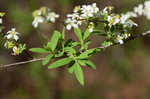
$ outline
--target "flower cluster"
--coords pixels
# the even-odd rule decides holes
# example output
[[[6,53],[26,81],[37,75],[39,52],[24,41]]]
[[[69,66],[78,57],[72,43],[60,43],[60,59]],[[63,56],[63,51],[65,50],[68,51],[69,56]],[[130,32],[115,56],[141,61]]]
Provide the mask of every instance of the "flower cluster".
[[[106,29],[105,30],[108,38],[107,43],[104,43],[105,46],[108,46],[112,43],[108,43],[108,41],[111,42],[123,44],[124,39],[127,39],[129,36],[130,38],[130,35],[132,34],[128,33],[132,28],[134,26],[138,26],[133,20],[132,22],[132,18],[138,17],[137,16],[136,14],[132,12],[128,12],[124,14],[123,13],[121,14],[112,13],[111,10],[112,12],[113,7],[109,6],[110,7],[105,7],[101,12],[101,14],[104,18],[105,23],[104,23],[105,25],[104,26]]]
[[[87,27],[89,28],[90,32],[92,32],[95,24],[91,21],[93,20],[97,18],[98,18],[98,17],[100,13],[99,9],[96,5],[96,3],[91,4],[93,5],[89,5],[77,6],[75,7],[72,14],[68,14],[67,17],[66,22],[65,20],[66,28],[67,30],[71,30],[72,26],[74,28],[78,28],[79,24],[80,26],[84,23],[88,25]]]
[[[19,38],[19,34],[21,33],[16,32],[16,30],[17,29],[13,28],[9,31],[8,31],[5,37],[6,37],[6,41],[4,45],[4,47],[8,49],[12,49],[13,51],[13,55],[18,55],[23,52],[23,50],[27,49],[26,48],[26,46],[24,43],[23,45],[18,43]]]
[[[140,4],[136,7],[134,7],[134,10],[130,12],[128,12],[125,14],[121,14],[120,23],[123,24],[124,27],[128,27],[132,28],[134,26],[138,26],[136,23],[131,20],[131,18],[136,18],[134,17],[142,16],[142,15],[147,17],[147,19],[150,19],[150,1],[145,1],[143,6],[143,4]],[[117,42],[121,44],[123,44],[124,39],[128,39],[126,38],[130,37],[131,34],[130,34],[126,32],[122,33],[121,33],[118,35],[117,36],[115,40]],[[113,24],[115,24],[119,22],[117,17],[115,20],[114,18]],[[127,31],[125,28],[123,29],[126,31]]]
[[[124,26],[122,27],[127,27],[132,28],[133,26],[137,26],[137,24],[131,20],[131,18],[136,17],[137,17],[136,13],[130,12],[128,12],[124,14],[117,14],[110,12],[114,9],[113,8],[112,6],[107,6],[109,7],[106,7],[101,11],[101,15],[105,18],[103,19],[108,22],[108,25],[111,29],[112,26],[119,25],[117,24]]]
[[[126,39],[131,36],[131,34],[126,32],[124,34],[120,33],[118,34],[115,40],[116,44],[117,43],[123,44],[125,39]]]
[[[139,16],[143,15],[147,17],[147,19],[150,19],[150,1],[145,1],[144,6],[143,4],[139,4],[138,6],[134,8],[134,13],[138,14]]]
[[[37,28],[39,23],[47,22],[51,22],[54,23],[57,17],[58,19],[59,17],[59,15],[54,12],[52,12],[49,8],[45,7],[44,7],[40,8],[40,9],[33,12],[33,15],[34,19],[32,23],[32,25],[36,28]]]

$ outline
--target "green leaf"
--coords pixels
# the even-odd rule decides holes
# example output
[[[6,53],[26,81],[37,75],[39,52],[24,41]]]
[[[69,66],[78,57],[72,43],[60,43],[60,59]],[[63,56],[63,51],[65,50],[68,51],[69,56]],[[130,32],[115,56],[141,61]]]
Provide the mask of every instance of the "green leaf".
[[[95,29],[94,31],[93,29],[93,33],[96,35],[103,36],[107,36],[107,33],[106,35],[105,31]]]
[[[78,60],[78,63],[82,66],[87,66],[93,69],[94,70],[96,70],[96,67],[91,61],[87,60]]]
[[[86,51],[80,54],[77,58],[80,59],[87,59],[88,58],[93,54],[99,51],[100,51],[100,49],[94,48],[92,49],[86,50]]]
[[[55,31],[54,32],[54,33],[51,38],[51,40],[48,44],[48,48],[49,46],[53,52],[54,51],[56,47],[61,34],[59,33],[61,32]]]
[[[32,48],[28,50],[30,50],[30,51],[38,53],[48,53],[50,51],[45,50],[47,49],[41,48]]]
[[[89,35],[92,33],[88,30],[90,29],[86,29],[86,31],[84,33],[83,40],[84,40],[89,37]]]
[[[73,64],[75,65],[74,72],[77,79],[81,85],[84,85],[84,77],[82,69],[78,63]]]
[[[51,69],[63,66],[64,65],[68,64],[73,60],[70,58],[63,58],[65,59],[61,59],[52,63],[52,64],[47,67],[50,69]]]
[[[62,34],[62,38],[64,41],[65,37],[65,28],[63,28]]]
[[[55,57],[60,57],[64,55],[64,51],[57,51],[59,52],[55,53]]]
[[[96,70],[96,67],[91,61],[87,60],[86,63],[88,66],[95,70]]]
[[[68,71],[71,75],[74,71],[75,67],[74,63],[72,66],[68,68]]]
[[[81,46],[80,50],[85,50],[83,49],[87,50],[88,49],[88,45],[92,42],[89,40],[84,44],[82,45],[84,46]]]
[[[78,60],[78,63],[82,66],[86,66],[86,61],[88,60]]]
[[[83,42],[82,35],[82,30],[81,32],[80,28],[75,28],[74,31],[80,42]]]
[[[76,50],[74,48],[70,47],[65,47],[65,52],[68,52],[70,54],[75,54],[76,52]]]
[[[42,62],[43,65],[45,65],[50,61],[53,56],[51,53],[50,55],[46,56]]]

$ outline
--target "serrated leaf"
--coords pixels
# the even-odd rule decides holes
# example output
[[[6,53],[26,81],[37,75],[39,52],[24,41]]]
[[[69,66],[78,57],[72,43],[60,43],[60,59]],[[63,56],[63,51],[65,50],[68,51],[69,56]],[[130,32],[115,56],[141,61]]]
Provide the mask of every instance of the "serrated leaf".
[[[61,59],[52,63],[52,64],[47,67],[50,69],[51,69],[64,66],[64,65],[68,64],[73,60],[70,58],[63,58],[65,59]]]
[[[50,61],[53,56],[51,53],[50,55],[46,56],[42,62],[43,65],[45,65]]]
[[[75,75],[77,79],[81,85],[84,85],[84,75],[82,69],[78,63],[73,64],[75,65],[74,72]]]
[[[50,51],[45,50],[47,49],[41,48],[32,48],[28,50],[30,50],[30,51],[38,53],[48,53]]]
[[[92,33],[88,30],[90,29],[86,29],[86,31],[84,33],[83,40],[84,40],[89,37],[89,35]]]
[[[51,41],[47,43],[49,44],[47,46],[51,48],[52,51],[54,51],[56,47],[61,34],[59,33],[61,32],[55,31],[54,32],[54,33],[51,38]]]
[[[82,35],[82,30],[81,32],[80,28],[74,28],[74,31],[80,42],[83,42]]]

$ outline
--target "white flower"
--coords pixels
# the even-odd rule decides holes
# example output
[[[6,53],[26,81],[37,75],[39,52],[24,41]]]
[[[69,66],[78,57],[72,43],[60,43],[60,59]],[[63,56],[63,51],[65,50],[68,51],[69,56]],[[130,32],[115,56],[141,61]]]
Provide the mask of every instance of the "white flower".
[[[112,12],[113,7],[111,6],[107,6],[109,7],[106,7],[102,10],[101,15],[103,15],[108,14],[111,10]]]
[[[128,20],[130,16],[126,14],[121,14],[120,23],[123,24]]]
[[[76,6],[73,11],[74,12],[76,13],[81,10],[80,7],[81,6]]]
[[[81,15],[81,16],[86,18],[89,17],[93,17],[94,15],[93,14],[94,12],[91,5],[83,5],[81,9],[82,14]]]
[[[68,24],[66,26],[67,30],[71,30],[72,27],[77,28],[78,28],[78,26],[76,20],[73,20],[69,18],[66,20],[66,24]]]
[[[13,55],[19,55],[21,52],[20,48],[19,48],[16,46],[14,46],[13,49]]]
[[[79,19],[80,17],[78,13],[74,13],[72,14],[68,14],[67,17],[70,18],[75,19]]]
[[[94,23],[92,22],[91,21],[88,27],[89,31],[89,32],[93,32],[94,27]]]
[[[48,20],[54,23],[57,17],[58,19],[59,17],[59,15],[54,12],[50,12],[52,13],[48,13],[48,16],[46,16],[47,20]]]
[[[131,12],[127,12],[126,15],[130,17],[129,18],[133,17],[137,17],[137,14],[133,12],[129,11]]]
[[[150,1],[147,1],[143,4],[145,5],[144,11],[144,15],[149,19],[150,19]]]
[[[98,13],[99,12],[99,8],[95,5],[97,4],[95,3],[92,4],[93,11],[94,13]]]
[[[112,13],[112,16],[108,16],[107,19],[107,20],[109,23],[110,28],[112,25],[115,25],[120,22],[120,16],[118,15],[113,15]]]
[[[32,21],[32,25],[36,28],[37,28],[39,23],[43,23],[44,22],[44,18],[41,16],[37,16],[36,18],[35,16],[33,23]]]
[[[121,44],[125,43],[123,41],[124,37],[120,36],[121,35],[117,35],[116,42],[120,43]]]
[[[0,24],[2,24],[2,18],[0,18]]]
[[[6,34],[7,39],[15,39],[17,41],[19,38],[18,33],[19,35],[18,31],[17,33],[15,28],[12,28],[11,30],[7,32],[7,36]]]
[[[141,3],[139,6],[134,8],[134,12],[140,15],[144,14],[143,13],[143,5]]]
[[[131,36],[131,34],[126,32],[123,34],[124,39],[125,38],[126,39]]]

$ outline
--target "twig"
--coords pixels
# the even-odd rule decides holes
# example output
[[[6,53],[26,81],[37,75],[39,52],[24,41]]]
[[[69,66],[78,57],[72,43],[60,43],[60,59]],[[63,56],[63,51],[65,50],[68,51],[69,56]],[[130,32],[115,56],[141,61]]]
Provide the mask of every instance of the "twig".
[[[9,67],[18,65],[25,64],[38,61],[41,61],[45,58],[37,58],[39,59],[28,60],[30,61],[18,62],[14,63],[5,65],[0,65],[0,71],[2,69],[9,68]]]

